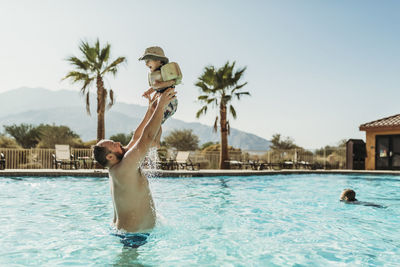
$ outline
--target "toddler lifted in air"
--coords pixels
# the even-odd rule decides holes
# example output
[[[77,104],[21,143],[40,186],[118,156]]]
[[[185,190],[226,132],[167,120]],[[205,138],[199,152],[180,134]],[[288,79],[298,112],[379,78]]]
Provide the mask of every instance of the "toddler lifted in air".
[[[179,65],[175,62],[169,63],[169,59],[166,57],[162,48],[155,46],[146,48],[143,56],[138,59],[140,60],[144,60],[147,66],[150,70],[148,77],[148,81],[151,88],[144,92],[143,97],[150,99],[150,96],[153,92],[162,93],[167,89],[176,85],[180,84],[182,80],[182,74]],[[162,122],[163,123],[176,112],[178,103],[177,99],[175,99],[167,106],[164,112],[164,116]]]

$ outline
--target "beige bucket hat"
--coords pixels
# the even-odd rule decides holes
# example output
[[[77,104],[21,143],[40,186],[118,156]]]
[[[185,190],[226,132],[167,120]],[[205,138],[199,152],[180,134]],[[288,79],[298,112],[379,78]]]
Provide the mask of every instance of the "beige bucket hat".
[[[157,46],[152,46],[154,47],[150,47],[146,48],[144,53],[142,57],[139,58],[139,60],[153,59],[158,60],[159,60],[165,63],[165,64],[169,62],[169,59],[166,57],[162,48]]]

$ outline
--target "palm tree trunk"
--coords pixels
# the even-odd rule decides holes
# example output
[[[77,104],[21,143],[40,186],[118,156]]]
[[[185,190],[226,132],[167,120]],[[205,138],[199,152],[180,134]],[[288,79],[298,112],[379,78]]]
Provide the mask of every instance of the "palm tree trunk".
[[[105,138],[105,98],[104,93],[105,95],[104,84],[102,78],[99,74],[97,77],[97,142]]]
[[[228,153],[228,133],[226,117],[226,105],[222,104],[220,104],[220,118],[221,140],[221,144],[219,168],[222,169],[229,169],[229,164],[227,161],[229,160]]]

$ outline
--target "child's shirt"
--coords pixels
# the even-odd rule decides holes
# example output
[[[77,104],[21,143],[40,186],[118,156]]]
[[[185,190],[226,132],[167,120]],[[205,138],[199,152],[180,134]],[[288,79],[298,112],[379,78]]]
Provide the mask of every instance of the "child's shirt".
[[[150,86],[156,91],[161,93],[171,86],[168,86],[164,88],[154,88],[156,82],[164,82],[168,81],[175,80],[175,85],[181,83],[182,78],[182,74],[180,68],[178,64],[174,62],[172,62],[161,66],[161,68],[153,72],[150,72],[148,76],[148,81]]]

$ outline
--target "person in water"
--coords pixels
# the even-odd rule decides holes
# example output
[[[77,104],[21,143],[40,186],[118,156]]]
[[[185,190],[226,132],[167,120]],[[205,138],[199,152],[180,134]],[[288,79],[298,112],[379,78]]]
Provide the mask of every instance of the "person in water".
[[[368,206],[376,207],[380,208],[384,208],[386,207],[373,203],[361,201],[358,201],[356,198],[356,193],[354,190],[350,189],[344,189],[342,193],[341,192],[340,201],[346,202],[344,203],[349,204],[354,204]]]
[[[94,146],[93,151],[95,160],[101,165],[109,169],[110,187],[114,210],[114,216],[113,223],[116,229],[127,233],[122,235],[117,235],[122,238],[121,242],[125,245],[132,247],[137,247],[145,243],[151,229],[155,226],[156,220],[156,213],[152,196],[147,178],[141,171],[140,166],[151,146],[154,146],[154,141],[158,138],[165,108],[177,97],[174,88],[170,88],[160,95],[156,95],[149,101],[149,105],[146,113],[142,121],[139,125],[128,145],[124,148],[119,142],[115,142],[111,140],[101,140]]]

